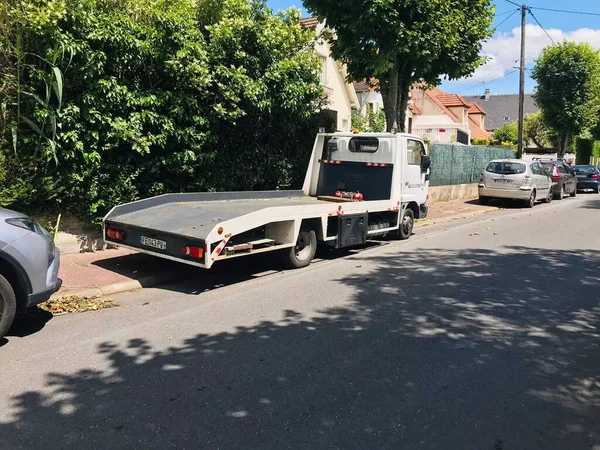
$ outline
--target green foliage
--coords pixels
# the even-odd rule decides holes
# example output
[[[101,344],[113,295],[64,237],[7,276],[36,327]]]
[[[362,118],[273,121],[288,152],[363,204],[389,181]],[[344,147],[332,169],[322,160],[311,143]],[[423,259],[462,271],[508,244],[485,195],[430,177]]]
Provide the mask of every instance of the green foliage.
[[[535,113],[529,114],[524,117],[524,132],[526,140],[540,148],[549,148],[557,146],[557,138],[554,132],[547,127],[544,122],[541,111]]]
[[[384,111],[381,109],[376,111],[369,111],[364,117],[359,113],[353,114],[351,122],[351,127],[354,131],[356,129],[362,132],[384,132],[386,128],[386,124],[385,115]]]
[[[446,0],[360,1],[349,2],[345,0],[304,0],[304,6],[335,30],[327,36],[331,44],[333,57],[347,65],[349,77],[355,81],[377,79],[386,107],[387,128],[405,129],[405,116],[410,86],[416,82],[423,81],[430,85],[440,84],[442,75],[452,80],[471,74],[483,61],[480,55],[482,41],[491,36],[494,8],[489,0]]]
[[[168,1],[37,0],[22,9],[22,0],[8,0],[0,8],[0,60],[12,60],[3,49],[22,48],[22,57],[0,71],[0,102],[7,105],[0,124],[3,139],[10,143],[13,129],[18,126],[16,152],[23,176],[13,177],[11,186],[21,182],[41,183],[34,176],[53,179],[52,195],[43,189],[33,198],[18,200],[30,209],[54,197],[66,211],[97,221],[115,204],[167,192],[270,189],[300,186],[318,122],[313,116],[322,101],[318,77],[319,61],[313,49],[314,32],[301,29],[297,9],[273,15],[263,1],[231,0]],[[18,116],[29,119],[39,130],[23,121]]]
[[[536,95],[536,101],[542,110],[544,123],[556,133],[559,143],[560,156],[565,152],[572,137],[597,124],[600,110],[600,55],[588,44],[582,44],[566,41],[560,44],[546,47],[537,61],[532,73],[532,77],[538,84]]]
[[[518,125],[516,121],[514,122],[505,123],[501,128],[495,130],[493,134],[493,139],[495,143],[502,143],[503,146],[507,143],[511,145],[516,145],[518,142]]]
[[[478,138],[472,140],[472,145],[489,146],[490,144],[490,140],[486,138]]]
[[[589,164],[593,155],[594,149],[594,140],[590,138],[575,138],[576,146],[576,164],[584,165]]]

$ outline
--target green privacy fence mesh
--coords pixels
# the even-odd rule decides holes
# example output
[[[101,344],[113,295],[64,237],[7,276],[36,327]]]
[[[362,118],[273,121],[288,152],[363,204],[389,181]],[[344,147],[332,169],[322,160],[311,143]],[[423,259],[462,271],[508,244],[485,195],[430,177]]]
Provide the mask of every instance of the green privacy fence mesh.
[[[495,159],[510,158],[515,158],[515,151],[504,148],[480,146],[472,146],[448,144],[432,144],[430,148],[431,165],[430,186],[436,186],[455,185],[462,184],[475,183],[479,181],[480,174],[490,161]]]

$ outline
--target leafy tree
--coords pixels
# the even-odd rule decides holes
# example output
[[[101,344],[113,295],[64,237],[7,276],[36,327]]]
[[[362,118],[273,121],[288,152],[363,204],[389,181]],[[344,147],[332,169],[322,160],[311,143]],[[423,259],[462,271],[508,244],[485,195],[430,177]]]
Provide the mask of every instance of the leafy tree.
[[[546,148],[553,147],[556,143],[557,140],[555,135],[544,123],[541,111],[526,115],[524,118],[524,133],[527,141],[532,143],[540,148]]]
[[[598,121],[598,115],[600,111],[600,54],[589,45],[584,43],[565,42],[546,47],[537,61],[532,73],[532,77],[538,84],[537,91],[535,95],[536,101],[541,108],[544,123],[555,132],[558,140],[560,156],[564,155],[572,138],[588,128],[595,126]]]
[[[0,69],[0,102],[7,106],[0,122],[0,152],[8,156],[17,112],[37,123],[50,123],[49,113],[55,115],[57,135],[47,126],[39,128],[44,140],[30,127],[20,126],[10,171],[0,187],[0,198],[9,198],[24,208],[48,207],[47,199],[56,198],[65,210],[96,221],[115,204],[167,192],[288,188],[300,185],[317,126],[313,115],[322,101],[318,75],[319,61],[313,49],[314,32],[301,28],[297,9],[273,15],[263,1],[233,0],[152,0],[125,0],[118,2],[102,0],[6,0],[0,4],[0,60],[12,63]],[[55,67],[63,74],[63,90],[60,102],[52,89],[49,103],[44,100]],[[24,56],[18,65],[7,48],[21,48]],[[13,189],[24,180],[39,193],[24,199],[32,189]],[[14,82],[20,76],[20,90]],[[50,178],[52,185],[42,183]]]
[[[493,134],[493,139],[495,143],[509,143],[515,145],[518,143],[518,125],[516,121],[506,123],[500,128],[495,130]]]
[[[373,77],[378,80],[378,87],[382,95],[388,131],[393,128],[404,131],[406,110],[410,87],[416,82],[424,82],[430,85],[440,84],[442,75],[453,80],[469,75],[484,61],[480,56],[481,42],[491,36],[494,9],[489,0],[408,0],[394,1],[338,0],[304,0],[305,7],[327,23],[334,31],[326,36],[331,44],[332,56],[347,65],[350,78],[357,81]]]

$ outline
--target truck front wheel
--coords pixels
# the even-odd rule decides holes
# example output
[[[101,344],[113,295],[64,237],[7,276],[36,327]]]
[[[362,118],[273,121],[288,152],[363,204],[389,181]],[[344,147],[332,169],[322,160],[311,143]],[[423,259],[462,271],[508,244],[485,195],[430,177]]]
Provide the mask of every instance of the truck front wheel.
[[[14,319],[16,312],[16,299],[14,291],[7,279],[0,275],[0,339],[2,339],[10,327]]]
[[[413,210],[407,207],[404,212],[400,225],[398,232],[398,235],[401,240],[405,240],[409,238],[412,234],[414,226],[414,215]]]
[[[286,262],[290,268],[302,268],[308,266],[312,261],[315,255],[317,247],[317,240],[315,230],[301,230],[298,236],[297,241],[295,246],[291,248],[286,258]]]

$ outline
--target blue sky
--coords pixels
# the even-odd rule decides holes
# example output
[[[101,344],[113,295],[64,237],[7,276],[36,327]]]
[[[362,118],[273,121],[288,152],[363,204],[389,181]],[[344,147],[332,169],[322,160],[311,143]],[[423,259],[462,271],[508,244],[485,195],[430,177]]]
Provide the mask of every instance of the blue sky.
[[[484,46],[483,53],[492,59],[478,70],[471,79],[443,83],[442,88],[450,92],[461,93],[466,95],[483,93],[487,87],[494,93],[518,93],[519,74],[512,68],[518,65],[520,38],[520,15],[517,11],[514,15],[504,14],[518,8],[505,0],[495,0],[498,17],[494,25],[499,25],[495,34]],[[600,16],[560,13],[533,9],[533,13],[552,38],[558,42],[567,39],[590,43],[600,49]],[[526,65],[530,70],[542,48],[551,43],[550,39],[537,24],[532,16],[528,14],[526,27],[527,39]],[[572,0],[568,2],[561,0],[531,0],[527,5],[532,8],[539,7],[554,9],[579,11],[600,14],[600,0]],[[267,0],[273,10],[285,9],[290,6],[302,7],[302,0]],[[533,92],[536,84],[528,77],[526,83],[526,91]]]

